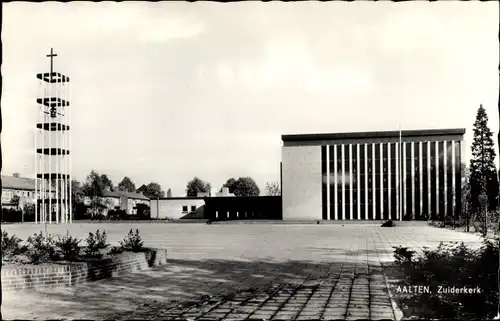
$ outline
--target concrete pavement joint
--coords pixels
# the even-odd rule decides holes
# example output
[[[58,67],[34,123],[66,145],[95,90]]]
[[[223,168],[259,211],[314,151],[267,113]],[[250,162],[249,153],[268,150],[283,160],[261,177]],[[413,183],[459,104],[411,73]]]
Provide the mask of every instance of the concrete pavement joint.
[[[301,285],[305,283],[310,277],[310,275],[305,278],[305,279],[302,283],[302,284],[296,287],[294,287],[292,294],[287,298],[285,302],[283,302],[281,306],[278,309],[278,310],[273,313],[269,319],[272,319],[278,313],[280,309],[286,305],[295,294],[297,292]],[[269,297],[256,311],[258,311],[259,308],[265,305],[270,298],[275,295],[278,291],[276,291],[270,296]],[[251,318],[252,315],[256,313],[254,311],[249,317]]]
[[[321,285],[326,278],[327,277],[329,276],[329,272],[331,268],[331,263],[328,267],[328,269],[325,273],[320,280],[319,284],[313,289],[307,299],[307,300],[302,307],[293,320],[296,320],[301,314],[301,312],[303,312],[308,303],[321,286]],[[285,305],[283,305],[279,308],[281,308]]]
[[[391,304],[392,309],[393,311],[394,319],[399,321],[403,318],[403,314],[401,310],[399,308],[392,295],[387,278],[384,267],[381,263],[381,270],[383,275],[384,281],[387,291]],[[379,251],[376,251],[377,255],[378,258],[379,256],[379,261],[380,263]],[[380,234],[381,233],[377,233],[377,234],[380,240],[381,239]]]
[[[249,301],[256,296],[254,295],[256,294],[264,293],[268,285],[272,284],[273,280],[270,280],[261,290],[254,294],[250,295],[240,303],[242,304],[239,305],[243,306]],[[204,313],[199,317],[201,318],[215,309],[219,306],[226,302],[221,300],[221,303],[205,313]],[[238,293],[252,292],[253,291],[249,291],[254,287],[248,287]],[[224,318],[230,315],[235,309],[236,308],[231,308],[229,312],[224,315]],[[274,272],[278,268],[271,270]],[[288,270],[292,269],[291,265]]]

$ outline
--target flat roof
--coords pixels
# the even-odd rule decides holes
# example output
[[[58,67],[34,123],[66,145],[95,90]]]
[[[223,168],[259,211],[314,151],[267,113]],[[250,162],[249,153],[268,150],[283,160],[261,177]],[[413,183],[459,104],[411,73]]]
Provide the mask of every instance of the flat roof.
[[[281,138],[283,142],[296,142],[305,141],[328,140],[358,139],[396,138],[400,136],[400,131],[396,130],[397,131],[382,131],[360,132],[329,133],[303,134],[296,134],[282,135]],[[458,135],[464,135],[466,131],[465,128],[456,128],[452,129],[437,129],[415,130],[401,130],[401,137],[416,137],[435,136]]]
[[[206,197],[202,197],[192,196],[194,197],[189,196],[187,197],[168,197],[152,198],[151,201],[160,200],[204,200],[205,198]]]

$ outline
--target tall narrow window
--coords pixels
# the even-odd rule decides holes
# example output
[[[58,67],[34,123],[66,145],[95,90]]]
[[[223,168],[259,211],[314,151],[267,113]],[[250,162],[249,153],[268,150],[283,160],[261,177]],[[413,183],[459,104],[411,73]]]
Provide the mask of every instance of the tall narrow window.
[[[343,198],[343,173],[342,171],[343,167],[342,163],[343,159],[342,160],[343,155],[342,153],[343,145],[336,145],[337,152],[336,155],[336,164],[337,164],[336,168],[337,180],[336,178],[337,190],[337,216],[339,220],[343,220],[343,205],[345,201]]]
[[[390,174],[391,184],[390,192],[391,194],[391,198],[390,207],[391,219],[396,220],[398,216],[397,215],[398,211],[397,206],[398,191],[397,178],[397,162],[396,151],[397,143],[390,143],[390,168],[391,176]]]
[[[444,221],[445,209],[445,195],[444,193],[446,181],[445,180],[444,156],[444,142],[440,141],[438,144],[438,174],[439,182],[438,193],[438,197],[439,205],[438,203],[439,219]]]
[[[412,193],[413,191],[412,187],[414,182],[412,180],[412,156],[411,149],[413,142],[409,142],[405,144],[405,171],[404,169],[405,177],[405,194],[406,214],[405,219],[409,220],[409,219],[413,218],[413,210],[412,201],[413,197]]]
[[[321,146],[321,160],[322,180],[321,184],[322,188],[322,219],[325,220],[327,219],[327,206],[330,204],[327,204],[327,154],[326,149],[327,151],[327,146]]]
[[[358,161],[357,144],[352,144],[351,147],[351,183],[352,181],[351,189],[352,203],[351,201],[352,207],[352,214],[351,219],[358,219],[358,165]]]
[[[436,156],[437,158],[436,150],[436,146],[435,142],[429,142],[430,144],[430,201],[431,206],[430,211],[430,216],[432,220],[437,220],[437,210],[436,212],[437,204],[437,191],[438,185],[437,179]]]
[[[414,142],[414,149],[413,147],[414,153],[413,157],[414,183],[414,203],[413,201],[414,215],[416,220],[419,220],[421,215],[421,210],[420,206],[421,202],[421,193],[420,170],[421,172],[420,163],[421,156],[420,153],[420,142]]]
[[[381,165],[380,167],[381,157],[380,144],[378,143],[376,144],[375,145],[375,219],[377,220],[381,220],[381,186]]]
[[[446,209],[447,216],[453,216],[453,197],[454,193],[453,184],[453,166],[454,162],[453,157],[453,141],[448,141],[446,145],[446,160],[447,158],[446,167],[446,182],[447,186],[446,191],[446,197],[447,201],[446,203],[447,211]]]
[[[422,142],[422,215],[421,215],[424,220],[428,218],[430,214],[429,209],[429,192],[428,185],[429,187],[428,174],[428,156],[429,158],[428,151],[428,142]]]
[[[388,145],[389,144],[385,143],[381,145],[383,149],[382,154],[382,186],[383,190],[382,197],[383,201],[382,202],[383,206],[382,207],[382,219],[390,219],[389,212],[389,184],[390,180],[389,173],[390,172],[389,167],[389,154]]]
[[[367,177],[365,171],[366,170],[365,163],[365,148],[366,144],[362,144],[360,145],[359,154],[359,178],[358,185],[359,183],[360,203],[360,210],[359,215],[360,219],[366,219],[366,215],[365,212],[367,199],[366,198],[366,179]]]
[[[368,197],[367,201],[368,213],[368,219],[374,219],[373,212],[373,206],[374,202],[373,197],[373,144],[367,144],[367,153],[366,157],[367,161],[367,169],[366,167],[367,173],[367,181]]]
[[[329,190],[330,196],[330,219],[336,219],[337,211],[336,203],[337,201],[337,181],[336,183],[337,176],[336,149],[336,145],[328,146],[329,150],[329,170],[330,181],[329,179],[330,186]]]
[[[455,205],[455,214],[457,218],[461,213],[462,208],[461,195],[461,183],[460,185],[461,179],[461,145],[460,141],[454,141],[455,155]]]
[[[350,145],[344,145],[344,157],[343,161],[344,167],[343,173],[345,190],[344,195],[344,215],[345,213],[344,219],[349,220],[350,218],[350,211],[351,203],[350,194],[351,190],[350,163]]]

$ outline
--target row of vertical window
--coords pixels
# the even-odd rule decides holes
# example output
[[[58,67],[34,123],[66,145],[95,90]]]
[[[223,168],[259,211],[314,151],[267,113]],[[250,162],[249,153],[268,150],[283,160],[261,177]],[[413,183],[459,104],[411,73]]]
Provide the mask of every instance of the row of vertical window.
[[[443,156],[444,142],[438,142],[438,179],[436,179],[436,157],[435,142],[422,142],[421,152],[418,143],[414,143],[414,153],[412,158],[410,142],[406,144],[405,160],[401,167],[396,156],[396,143],[389,144],[383,144],[382,158],[380,158],[380,144],[375,144],[375,154],[372,144],[359,144],[359,158],[356,145],[351,145],[350,151],[347,145],[322,146],[323,172],[326,173],[326,149],[329,149],[330,174],[337,170],[337,188],[332,184],[330,188],[330,218],[333,219],[335,214],[340,217],[346,210],[349,216],[351,209],[349,204],[357,204],[357,191],[361,193],[360,204],[379,204],[385,207],[390,194],[391,203],[388,207],[383,209],[384,218],[392,218],[392,214],[396,211],[394,199],[399,202],[399,196],[396,190],[398,181],[399,172],[404,165],[401,186],[404,194],[401,205],[410,216],[414,219],[425,214],[437,218],[437,216],[450,215],[453,211],[453,202],[455,202],[455,212],[460,211],[460,181],[460,142],[447,142],[446,161]],[[368,201],[363,200],[366,182],[368,183]],[[356,200],[349,201],[349,193],[356,195]],[[455,167],[455,189],[453,185],[453,163]],[[382,182],[383,203],[380,199],[380,186]],[[373,183],[375,183],[375,200],[372,189]],[[324,191],[324,202],[326,208],[326,191]],[[323,210],[323,217],[328,216],[327,211]],[[385,157],[390,150],[391,158]],[[357,214],[357,209],[353,209],[353,214]],[[342,174],[343,169],[346,174],[344,178]],[[443,196],[447,188],[447,197]],[[379,212],[379,206],[377,205],[375,210]],[[361,182],[358,187],[358,176]],[[344,195],[341,191],[344,184]],[[455,155],[451,154],[454,147]],[[420,168],[420,158],[423,166]],[[346,147],[343,154],[342,147]],[[365,167],[365,158],[368,166]],[[359,164],[359,173],[356,171]],[[337,195],[333,194],[336,188]],[[335,201],[338,205],[335,210]],[[382,172],[380,167],[382,159]],[[374,213],[380,216],[381,213]]]

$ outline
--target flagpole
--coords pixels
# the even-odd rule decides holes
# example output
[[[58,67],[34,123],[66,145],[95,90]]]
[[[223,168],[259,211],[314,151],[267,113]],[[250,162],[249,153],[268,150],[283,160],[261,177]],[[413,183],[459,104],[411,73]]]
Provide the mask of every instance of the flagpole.
[[[399,220],[402,221],[402,201],[403,203],[402,194],[402,180],[404,176],[402,172],[403,169],[402,164],[402,153],[403,155],[402,146],[402,133],[401,122],[399,122],[399,165],[398,163],[399,169],[399,197]]]

